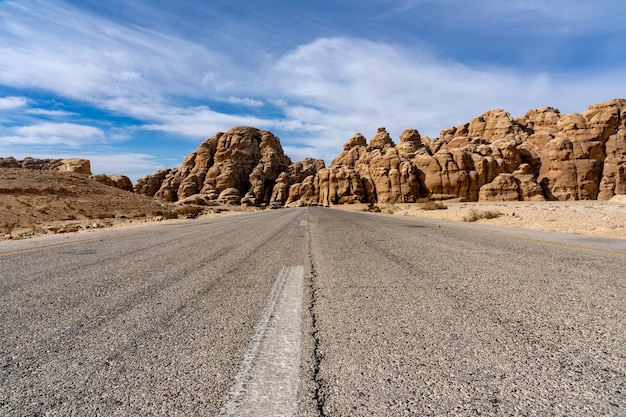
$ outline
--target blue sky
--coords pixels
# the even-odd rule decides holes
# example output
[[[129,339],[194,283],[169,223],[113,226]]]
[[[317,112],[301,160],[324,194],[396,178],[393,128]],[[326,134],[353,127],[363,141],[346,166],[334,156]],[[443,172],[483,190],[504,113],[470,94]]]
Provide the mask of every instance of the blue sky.
[[[395,140],[409,126],[434,139],[445,128],[462,123],[490,109],[503,108],[518,117],[530,109],[550,105],[565,112],[581,112],[591,104],[626,96],[626,3],[622,0],[484,0],[318,0],[314,2],[257,0],[253,2],[238,0],[0,0],[0,156],[81,157],[91,159],[93,173],[123,173],[135,179],[166,167],[175,167],[206,138],[237,125],[251,125],[278,134],[287,154],[295,161],[308,156],[330,160],[340,152],[343,143],[358,131],[371,138],[379,126],[385,126]]]

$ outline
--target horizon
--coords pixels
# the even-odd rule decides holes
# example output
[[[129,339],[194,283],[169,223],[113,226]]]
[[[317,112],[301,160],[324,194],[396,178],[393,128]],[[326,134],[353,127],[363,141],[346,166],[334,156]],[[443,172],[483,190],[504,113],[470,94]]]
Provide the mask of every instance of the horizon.
[[[310,157],[331,161],[341,150],[344,143],[358,131],[369,139],[384,125],[395,142],[405,128],[415,128],[424,136],[437,138],[441,130],[467,122],[489,110],[502,108],[516,118],[535,108],[551,106],[565,113],[581,113],[590,105],[626,96],[626,30],[621,23],[626,15],[626,2],[603,0],[591,4],[578,0],[506,2],[482,1],[470,5],[460,0],[321,1],[311,5],[264,1],[249,5],[239,1],[216,1],[209,5],[197,0],[138,0],[129,4],[116,0],[102,4],[93,0],[0,0],[0,123],[0,157],[89,158],[94,173],[125,174],[133,181],[162,169],[176,167],[207,138],[241,124],[267,130],[279,137],[286,154],[295,162]]]

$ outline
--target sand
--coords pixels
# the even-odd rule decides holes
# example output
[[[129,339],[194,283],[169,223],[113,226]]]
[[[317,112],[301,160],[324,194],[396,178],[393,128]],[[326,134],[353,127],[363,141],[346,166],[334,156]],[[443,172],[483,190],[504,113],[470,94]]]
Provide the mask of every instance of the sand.
[[[479,203],[475,202],[459,203],[442,202],[446,209],[430,210],[423,210],[423,204],[410,204],[378,205],[383,213],[396,215],[462,222],[486,215],[493,218],[478,218],[475,223],[481,223],[511,227],[562,232],[601,237],[626,239],[626,202],[573,201],[569,202],[547,201],[545,202],[507,202]],[[352,205],[334,206],[341,209],[354,210],[366,210],[368,205]]]

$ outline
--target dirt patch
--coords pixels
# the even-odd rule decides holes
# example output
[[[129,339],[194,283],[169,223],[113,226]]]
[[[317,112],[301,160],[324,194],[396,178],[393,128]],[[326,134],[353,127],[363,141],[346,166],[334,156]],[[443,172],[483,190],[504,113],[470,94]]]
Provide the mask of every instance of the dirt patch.
[[[359,204],[352,205],[334,206],[342,209],[372,211],[389,214],[462,222],[473,222],[520,228],[554,231],[604,237],[626,239],[626,203],[622,203],[591,201],[579,201],[563,202],[557,201],[535,202],[521,202],[478,203],[476,202],[458,203],[443,202],[441,208],[425,207],[423,203],[368,206]]]
[[[108,186],[91,179],[88,175],[49,170],[33,170],[13,168],[0,168],[0,239],[18,239],[47,234],[70,233],[95,228],[126,226],[178,218],[186,218],[235,211],[228,207],[177,207],[169,203],[156,201],[152,198]]]

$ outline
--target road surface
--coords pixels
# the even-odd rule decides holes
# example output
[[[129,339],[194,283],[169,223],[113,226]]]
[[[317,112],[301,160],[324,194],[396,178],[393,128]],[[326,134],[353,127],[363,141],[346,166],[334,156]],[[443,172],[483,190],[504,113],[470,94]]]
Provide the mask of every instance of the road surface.
[[[272,210],[243,215],[0,243],[0,416],[292,416],[472,416],[476,415],[577,416],[626,416],[626,242],[620,241],[316,208]]]

